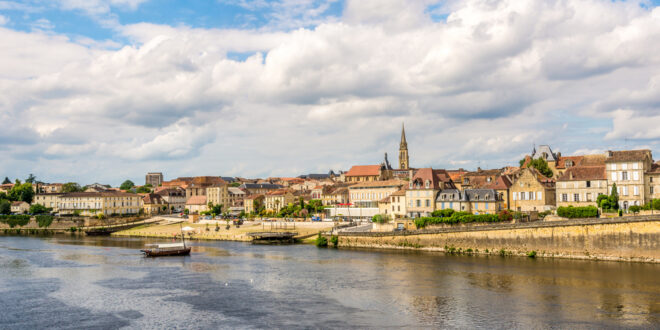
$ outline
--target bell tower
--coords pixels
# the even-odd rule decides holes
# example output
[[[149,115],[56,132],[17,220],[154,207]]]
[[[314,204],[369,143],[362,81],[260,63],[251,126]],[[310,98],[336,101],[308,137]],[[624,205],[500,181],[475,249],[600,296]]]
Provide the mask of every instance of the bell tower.
[[[409,169],[409,157],[408,152],[407,143],[405,135],[405,130],[403,124],[402,125],[401,140],[400,144],[399,155],[399,169]]]

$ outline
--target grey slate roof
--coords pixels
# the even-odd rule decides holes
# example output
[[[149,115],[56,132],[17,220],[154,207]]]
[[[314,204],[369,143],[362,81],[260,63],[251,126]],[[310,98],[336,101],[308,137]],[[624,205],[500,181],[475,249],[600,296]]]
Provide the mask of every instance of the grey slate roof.
[[[284,187],[282,185],[274,184],[263,184],[249,183],[245,183],[238,187],[241,189],[280,189]]]
[[[492,202],[497,201],[497,192],[493,189],[466,189],[463,191],[456,189],[446,189],[439,192],[436,198],[436,202],[448,202],[457,201],[461,202],[476,201],[488,201]]]

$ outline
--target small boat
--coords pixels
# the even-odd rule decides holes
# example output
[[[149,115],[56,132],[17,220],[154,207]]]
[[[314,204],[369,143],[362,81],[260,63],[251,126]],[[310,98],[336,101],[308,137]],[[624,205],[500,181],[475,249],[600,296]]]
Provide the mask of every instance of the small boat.
[[[185,241],[185,237],[182,227],[181,231],[182,243],[158,244],[146,244],[144,249],[140,250],[145,254],[146,257],[171,256],[180,256],[189,255],[191,251],[191,248],[186,246]]]
[[[140,251],[146,254],[144,255],[148,257],[167,256],[175,256],[190,255],[191,247],[186,247],[185,243],[173,243],[171,244],[149,244],[145,245],[145,248]]]

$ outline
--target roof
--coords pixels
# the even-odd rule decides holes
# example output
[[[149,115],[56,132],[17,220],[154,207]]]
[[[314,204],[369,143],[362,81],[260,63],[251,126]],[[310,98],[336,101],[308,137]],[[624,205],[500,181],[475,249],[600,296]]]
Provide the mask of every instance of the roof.
[[[548,162],[557,160],[557,156],[552,150],[549,145],[540,145],[538,150],[534,150],[531,156],[533,159],[544,158],[544,160],[548,161]]]
[[[186,205],[206,205],[207,203],[207,199],[205,195],[195,195],[197,196],[192,196],[187,200]]]
[[[469,172],[463,169],[459,169],[457,170],[447,170],[448,174],[452,180],[452,181],[457,182],[458,182],[463,175]]]
[[[262,198],[265,196],[262,194],[251,194],[253,195],[249,195],[244,198],[244,200],[253,200],[258,198]]]
[[[572,181],[595,180],[605,180],[606,176],[605,165],[601,166],[584,166],[572,167],[566,170],[556,181]]]
[[[467,189],[464,192],[468,201],[497,201],[497,192],[493,189]]]
[[[306,179],[325,179],[330,177],[331,176],[328,172],[328,174],[308,174],[299,176],[299,178]]]
[[[148,193],[150,194],[146,194],[143,198],[143,203],[146,204],[165,204],[165,202],[162,197],[161,195],[153,193]]]
[[[566,167],[566,163],[568,162],[573,164],[568,167],[577,166],[581,163],[581,162],[584,157],[585,156],[563,156],[557,161],[556,165],[556,168],[561,169],[567,168]]]
[[[403,188],[389,195],[392,196],[405,196],[406,192],[405,185]]]
[[[290,190],[286,189],[276,189],[278,190],[273,190],[266,193],[266,195],[273,196],[275,196],[286,195],[286,194],[291,192]]]
[[[635,150],[615,151],[608,151],[606,154],[608,158],[604,161],[607,163],[615,162],[632,161],[641,161],[646,160],[647,157],[651,159],[651,150],[647,149],[643,149],[639,150]]]
[[[509,178],[509,177],[505,175],[500,175],[495,181],[490,184],[483,187],[484,189],[488,189],[503,190],[510,188],[512,184],[512,182]]]
[[[230,194],[239,195],[245,195],[246,193],[242,190],[236,187],[228,187],[228,191]]]
[[[280,189],[284,187],[282,185],[266,183],[245,183],[238,187],[241,189]]]
[[[460,190],[456,189],[444,189],[438,193],[437,198],[436,196],[436,201],[466,201],[465,196]]]
[[[660,162],[657,162],[652,164],[650,170],[649,169],[648,173],[660,173]]]
[[[130,193],[124,193],[126,192],[107,190],[109,191],[95,192],[80,192],[66,193],[61,196],[61,198],[85,197],[140,197],[139,195]]]
[[[344,175],[348,177],[351,176],[377,176],[380,174],[381,166],[379,165],[354,165],[356,166],[352,166],[350,170]]]
[[[349,187],[351,189],[358,188],[358,189],[362,188],[385,187],[391,187],[402,186],[406,184],[407,182],[402,180],[398,180],[394,179],[395,180],[377,181],[371,181],[361,182],[356,184]]]
[[[155,191],[155,193],[161,196],[170,196],[175,195],[185,196],[185,192],[182,188],[176,187],[172,187],[170,188],[166,188]]]
[[[15,201],[11,203],[11,206],[21,206],[23,204],[27,204],[26,202],[22,201]]]
[[[411,181],[411,183],[415,182],[419,182],[423,188],[427,180],[431,182],[430,188],[434,189],[438,189],[442,188],[440,184],[441,182],[451,184],[453,187],[453,183],[446,170],[440,169],[425,168],[421,168],[416,172]]]

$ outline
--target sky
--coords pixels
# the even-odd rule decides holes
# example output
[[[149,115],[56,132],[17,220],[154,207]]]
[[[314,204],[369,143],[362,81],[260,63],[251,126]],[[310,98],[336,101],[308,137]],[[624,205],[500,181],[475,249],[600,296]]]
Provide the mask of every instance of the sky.
[[[181,176],[208,175],[252,177],[289,176],[349,169],[352,165],[379,164],[386,152],[396,168],[401,127],[405,122],[411,166],[456,169],[496,168],[516,164],[536,145],[547,144],[564,155],[599,153],[609,150],[647,148],[660,157],[660,1],[430,0],[329,0],[203,0],[185,1],[163,0],[0,0],[0,176],[24,179],[32,172],[40,181],[119,184],[127,178],[141,184],[147,171],[161,171],[167,180]]]

